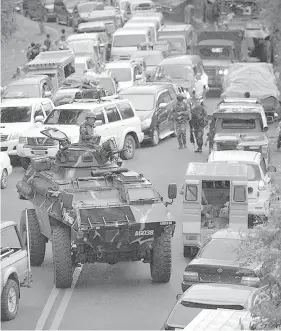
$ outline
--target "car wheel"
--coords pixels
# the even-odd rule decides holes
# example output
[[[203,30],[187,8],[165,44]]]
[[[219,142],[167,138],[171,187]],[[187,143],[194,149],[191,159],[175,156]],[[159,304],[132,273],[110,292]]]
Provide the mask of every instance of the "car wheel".
[[[4,288],[3,289],[1,297],[1,320],[3,321],[7,321],[11,320],[15,318],[17,314],[19,305],[19,295],[20,291],[18,283],[13,279],[8,279],[6,284]]]
[[[160,140],[159,136],[159,132],[158,128],[155,127],[153,130],[151,140],[151,142],[153,146],[157,146],[158,145]]]
[[[122,155],[120,155],[123,160],[128,160],[133,158],[135,154],[136,143],[134,138],[130,135],[127,135],[125,138],[124,143],[124,147],[122,148],[127,149],[120,154]]]
[[[7,187],[8,179],[8,174],[7,169],[3,169],[1,177],[1,189],[3,189]]]

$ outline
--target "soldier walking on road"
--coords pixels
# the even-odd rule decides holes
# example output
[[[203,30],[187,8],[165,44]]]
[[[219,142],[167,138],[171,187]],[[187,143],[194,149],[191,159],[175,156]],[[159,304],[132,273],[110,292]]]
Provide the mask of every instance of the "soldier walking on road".
[[[177,103],[174,108],[171,114],[175,123],[175,130],[176,132],[179,145],[179,149],[186,148],[186,143],[187,125],[191,117],[190,110],[188,104],[184,102],[184,98],[181,94],[177,96]]]
[[[195,152],[202,152],[203,141],[204,129],[208,124],[208,122],[207,113],[205,109],[201,104],[197,103],[197,105],[192,109],[191,113],[192,117],[191,118],[190,125],[193,130],[193,131],[196,141],[198,148]]]

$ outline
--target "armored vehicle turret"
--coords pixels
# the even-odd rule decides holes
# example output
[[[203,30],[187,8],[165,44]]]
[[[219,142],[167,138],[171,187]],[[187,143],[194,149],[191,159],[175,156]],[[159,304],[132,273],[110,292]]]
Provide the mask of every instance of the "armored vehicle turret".
[[[99,262],[113,264],[123,261],[142,261],[150,264],[151,275],[154,282],[169,282],[171,270],[171,238],[174,232],[175,224],[167,208],[173,201],[177,194],[177,188],[175,184],[169,184],[168,195],[172,201],[164,203],[163,198],[146,178],[140,174],[123,167],[119,159],[115,141],[111,139],[98,146],[99,136],[92,145],[70,144],[64,133],[55,129],[47,129],[41,132],[51,138],[59,141],[60,147],[55,159],[40,157],[32,159],[22,181],[17,184],[17,188],[20,198],[30,200],[35,208],[22,212],[20,227],[22,236],[26,242],[26,221],[29,225],[31,265],[40,266],[44,262],[46,244],[50,239],[52,243],[55,287],[60,288],[67,288],[71,286],[74,267],[80,264]]]

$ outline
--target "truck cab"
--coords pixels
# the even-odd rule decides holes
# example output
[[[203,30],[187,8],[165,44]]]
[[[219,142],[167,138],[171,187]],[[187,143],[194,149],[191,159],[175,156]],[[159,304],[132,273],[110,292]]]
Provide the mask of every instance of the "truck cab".
[[[181,192],[183,196],[183,211],[182,230],[183,248],[184,256],[189,256],[189,250],[195,249],[197,251],[208,238],[211,235],[221,229],[229,227],[236,231],[248,229],[248,191],[247,166],[243,164],[227,164],[190,162],[187,168]]]
[[[35,59],[29,62],[25,65],[26,71],[27,69],[27,74],[36,75],[47,75],[51,79],[53,86],[55,90],[62,84],[63,80],[75,72],[74,52],[67,50],[62,51],[53,51],[43,52],[38,55]]]

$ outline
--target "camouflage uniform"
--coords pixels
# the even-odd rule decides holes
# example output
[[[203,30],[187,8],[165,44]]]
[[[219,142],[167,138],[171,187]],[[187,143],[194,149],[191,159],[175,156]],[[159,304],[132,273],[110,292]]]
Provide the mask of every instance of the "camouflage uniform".
[[[172,115],[175,122],[175,128],[179,144],[179,148],[183,148],[184,146],[186,149],[186,137],[187,125],[190,118],[190,110],[187,104],[188,103],[186,103],[182,101],[178,101],[173,110]]]
[[[95,148],[96,147],[94,146],[99,144],[100,136],[94,134],[94,124],[93,126],[88,123],[87,124],[87,121],[80,125],[80,131],[79,144],[86,145],[89,147]]]
[[[205,127],[208,123],[207,117],[207,113],[204,107],[200,105],[196,105],[192,110],[192,114],[191,125],[193,129],[193,131],[197,144],[198,147],[197,152],[202,152],[203,141],[204,129]]]

